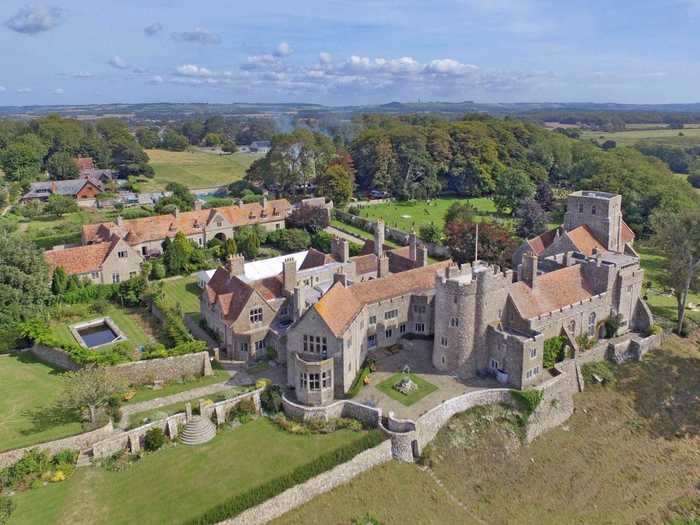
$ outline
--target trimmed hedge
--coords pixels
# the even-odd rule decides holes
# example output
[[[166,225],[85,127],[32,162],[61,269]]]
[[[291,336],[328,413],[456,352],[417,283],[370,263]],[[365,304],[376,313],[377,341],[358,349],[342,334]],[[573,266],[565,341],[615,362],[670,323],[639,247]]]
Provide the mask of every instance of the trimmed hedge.
[[[361,452],[378,445],[386,439],[379,430],[372,430],[362,437],[335,450],[320,456],[308,463],[297,468],[291,472],[262,484],[236,496],[210,509],[198,517],[184,523],[190,525],[203,525],[214,524],[233,517],[244,511],[280,494],[286,490],[348,461]]]
[[[369,375],[370,371],[370,367],[364,365],[356,377],[346,395],[347,398],[353,398],[359,393],[360,389],[364,386],[364,382],[365,378]]]

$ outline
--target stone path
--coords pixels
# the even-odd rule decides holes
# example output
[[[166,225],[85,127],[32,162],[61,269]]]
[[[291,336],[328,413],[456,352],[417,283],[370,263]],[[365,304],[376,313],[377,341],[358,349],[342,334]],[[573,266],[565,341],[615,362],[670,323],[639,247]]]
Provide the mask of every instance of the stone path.
[[[449,499],[459,507],[472,519],[476,522],[482,525],[488,525],[487,523],[475,516],[468,510],[467,506],[458,499],[443,483],[437,476],[431,468],[427,467],[418,467],[422,470],[428,473],[431,478],[447,495]]]
[[[329,226],[324,229],[324,231],[330,234],[357,244],[363,245],[366,240],[357,236],[351,235],[331,226]]]

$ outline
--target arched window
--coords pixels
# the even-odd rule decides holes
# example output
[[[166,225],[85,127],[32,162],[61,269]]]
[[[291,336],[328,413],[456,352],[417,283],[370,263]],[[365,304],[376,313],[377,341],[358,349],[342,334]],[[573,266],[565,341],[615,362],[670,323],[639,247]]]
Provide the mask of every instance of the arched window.
[[[592,215],[596,215],[597,209],[596,210],[596,205],[594,205],[596,204],[592,205],[591,212]]]
[[[570,320],[568,324],[568,329],[571,334],[575,334],[576,326],[576,321],[574,320]]]
[[[589,316],[588,321],[588,335],[591,337],[595,336],[596,320],[596,315],[593,311]]]

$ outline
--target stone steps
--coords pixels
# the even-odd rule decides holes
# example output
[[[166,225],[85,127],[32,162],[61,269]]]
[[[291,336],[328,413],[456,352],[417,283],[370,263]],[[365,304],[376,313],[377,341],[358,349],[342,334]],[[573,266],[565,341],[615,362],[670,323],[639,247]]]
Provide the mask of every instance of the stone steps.
[[[182,443],[188,445],[197,445],[205,443],[214,438],[216,434],[216,427],[208,418],[200,416],[193,416],[185,426],[179,438]]]
[[[92,458],[93,456],[91,448],[90,450],[81,450],[76,463],[76,467],[84,467],[92,465]]]

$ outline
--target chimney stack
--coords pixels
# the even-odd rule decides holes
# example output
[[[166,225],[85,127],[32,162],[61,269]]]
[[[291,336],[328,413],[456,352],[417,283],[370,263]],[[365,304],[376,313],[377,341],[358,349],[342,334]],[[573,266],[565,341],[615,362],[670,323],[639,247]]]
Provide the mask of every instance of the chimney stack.
[[[375,225],[375,240],[374,238],[375,246],[375,255],[380,258],[381,258],[383,251],[384,240],[385,234],[385,225],[383,220],[379,219]]]
[[[428,265],[428,251],[426,245],[420,245],[417,252],[416,267],[423,267]]]
[[[295,321],[302,317],[304,313],[306,307],[305,296],[305,292],[303,287],[298,287],[294,289],[293,304],[293,317]]]
[[[118,215],[116,221],[117,226],[121,227],[124,225],[124,221],[121,215]]]
[[[267,207],[268,201],[268,193],[267,191],[263,191],[262,205],[263,209]]]
[[[535,255],[527,254],[523,257],[523,261],[520,268],[520,279],[527,284],[533,289],[535,288],[536,284],[538,268],[538,257]]]
[[[349,243],[346,239],[341,239],[335,236],[331,237],[331,252],[336,258],[339,262],[346,263],[349,261]]]
[[[244,256],[239,254],[230,255],[227,262],[226,267],[230,277],[239,276],[244,274],[244,267],[245,261]]]
[[[297,273],[296,260],[290,256],[283,261],[283,283],[285,292],[293,293],[297,285]]]
[[[196,199],[194,203],[194,208],[197,212],[198,211],[202,210],[203,203],[202,202],[200,199]]]
[[[180,212],[178,207],[175,207],[174,214],[174,216],[177,218],[178,217]]]
[[[417,238],[415,230],[411,230],[408,237],[409,243],[409,256],[410,260],[415,261],[417,260],[417,248],[418,250]]]
[[[386,255],[382,254],[379,258],[378,263],[378,278],[385,277],[389,275],[389,260]]]
[[[57,185],[55,181],[51,181],[50,187],[51,191],[52,194],[56,193],[57,189]]]
[[[342,268],[333,274],[333,283],[341,282],[343,286],[347,286],[348,285],[347,280],[347,275],[345,274],[343,269]]]

